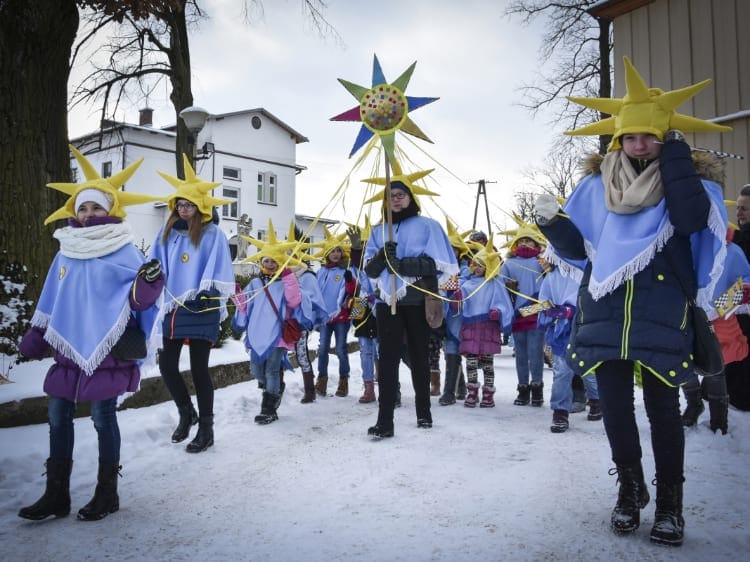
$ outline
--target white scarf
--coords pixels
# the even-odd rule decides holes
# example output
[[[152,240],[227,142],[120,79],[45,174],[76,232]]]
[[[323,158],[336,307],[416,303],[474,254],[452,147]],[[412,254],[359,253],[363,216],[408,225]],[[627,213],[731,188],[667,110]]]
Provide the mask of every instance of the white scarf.
[[[72,227],[66,227],[56,230],[53,235],[60,243],[60,253],[67,257],[75,259],[87,259],[100,257],[108,255],[118,250],[127,244],[132,243],[133,237],[130,226],[124,222],[78,228]]]
[[[624,151],[620,150],[606,155],[601,164],[601,170],[606,196],[606,204],[608,211],[620,214],[635,214],[645,207],[653,207],[661,201],[664,195],[664,191],[658,162],[654,162],[645,169],[641,174],[637,174]]]

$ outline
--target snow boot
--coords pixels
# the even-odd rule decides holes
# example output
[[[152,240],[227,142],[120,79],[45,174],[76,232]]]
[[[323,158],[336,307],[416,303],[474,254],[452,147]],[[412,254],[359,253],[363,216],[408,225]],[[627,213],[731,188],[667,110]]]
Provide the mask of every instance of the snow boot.
[[[441,374],[439,370],[432,370],[430,373],[430,396],[441,396],[440,389],[440,374]]]
[[[374,381],[364,381],[364,391],[363,395],[359,398],[358,402],[363,404],[366,403],[371,403],[376,401],[376,398],[374,388]]]
[[[198,423],[198,414],[193,406],[192,402],[182,406],[178,406],[179,418],[178,426],[174,431],[171,438],[172,443],[178,443],[183,441],[189,436],[190,427]]]
[[[541,407],[544,402],[543,393],[543,382],[532,382],[530,386],[531,398],[531,405],[535,407]]]
[[[213,415],[199,417],[198,431],[194,439],[186,446],[186,451],[190,453],[196,453],[203,452],[214,444],[213,419]]]
[[[341,376],[339,379],[338,387],[335,393],[335,396],[340,397],[344,397],[348,396],[348,377]]]
[[[569,427],[569,413],[565,410],[557,409],[553,411],[552,425],[551,423],[550,429],[552,433],[562,433],[566,431]]]
[[[279,402],[279,395],[272,394],[268,392],[264,392],[262,396],[261,411],[259,415],[255,416],[254,421],[261,425],[266,425],[278,420],[277,410]]]
[[[478,400],[478,395],[479,387],[478,383],[467,383],[467,394],[464,402],[464,406],[472,408],[476,407]]]
[[[683,393],[687,403],[686,407],[682,415],[682,425],[686,427],[691,427],[697,424],[699,416],[703,413],[705,409],[702,397],[700,384],[696,382],[686,384],[683,388]]]
[[[588,403],[589,403],[589,411],[587,415],[587,420],[592,421],[598,421],[603,418],[603,414],[601,409],[601,405],[599,399],[590,399]]]
[[[494,396],[496,390],[494,386],[483,385],[482,390],[482,398],[480,404],[480,408],[491,408],[495,407]]]
[[[95,521],[103,519],[106,516],[119,510],[119,498],[117,490],[117,480],[119,475],[119,471],[122,467],[116,464],[100,464],[98,470],[97,483],[94,496],[87,504],[78,511],[77,519],[85,521]]]
[[[300,402],[304,404],[314,402],[316,394],[315,390],[314,375],[311,371],[308,373],[303,373],[304,395]]]
[[[649,538],[654,543],[671,546],[681,546],[684,538],[684,519],[682,515],[683,483],[669,484],[657,482],[656,508],[653,527]]]
[[[50,516],[63,517],[69,515],[71,502],[69,490],[69,485],[72,468],[72,459],[61,460],[49,458],[46,462],[46,487],[43,496],[32,505],[20,509],[18,516],[25,519],[34,520],[42,520]]]
[[[620,486],[616,505],[611,513],[611,529],[617,534],[626,534],[634,532],[640,526],[640,510],[646,506],[650,498],[643,474],[641,462],[633,465],[617,465],[616,468],[610,470],[610,474],[617,474]]]
[[[317,382],[315,385],[315,389],[318,395],[326,397],[327,393],[327,388],[328,376],[318,376]]]
[[[461,364],[461,357],[459,354],[458,359],[458,372],[455,395],[456,400],[464,400],[466,397],[466,382],[463,370]]]
[[[388,426],[379,424],[377,424],[368,428],[368,435],[377,440],[384,438],[389,438],[394,436],[394,431],[392,426]]]
[[[518,384],[517,389],[518,395],[514,401],[514,405],[528,405],[530,400],[530,388],[528,384]]]
[[[456,354],[446,354],[446,361],[444,388],[443,394],[438,401],[441,406],[456,404],[456,396],[455,392],[459,366],[460,356]]]

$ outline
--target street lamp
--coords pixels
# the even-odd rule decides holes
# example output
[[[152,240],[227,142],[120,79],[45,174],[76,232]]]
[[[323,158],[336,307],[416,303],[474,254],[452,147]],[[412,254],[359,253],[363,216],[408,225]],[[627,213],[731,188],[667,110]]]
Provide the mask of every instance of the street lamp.
[[[188,141],[191,165],[195,165],[197,145],[197,139],[199,134],[203,128],[209,115],[205,109],[195,106],[191,106],[180,111],[179,115],[185,124],[189,131]]]

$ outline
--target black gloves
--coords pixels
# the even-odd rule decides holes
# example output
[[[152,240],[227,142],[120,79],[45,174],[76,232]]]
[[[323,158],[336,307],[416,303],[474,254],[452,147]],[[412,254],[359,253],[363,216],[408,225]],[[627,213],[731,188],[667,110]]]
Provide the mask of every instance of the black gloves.
[[[152,283],[158,279],[161,273],[161,266],[159,260],[155,258],[140,267],[139,274],[143,275],[145,282]]]
[[[345,282],[351,282],[353,278],[353,276],[350,270],[348,269],[346,269],[344,275]]]
[[[390,271],[394,273],[398,273],[400,268],[400,261],[397,255],[397,243],[392,241],[386,241],[383,248],[385,256],[386,266]]]

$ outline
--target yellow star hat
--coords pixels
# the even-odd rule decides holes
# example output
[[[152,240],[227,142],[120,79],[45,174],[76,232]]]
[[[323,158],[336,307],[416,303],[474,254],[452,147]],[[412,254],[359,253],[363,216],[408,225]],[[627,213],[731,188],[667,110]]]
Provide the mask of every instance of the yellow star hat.
[[[177,199],[185,199],[196,205],[198,209],[203,217],[203,223],[212,220],[213,207],[234,203],[236,200],[228,199],[221,199],[213,197],[209,192],[215,188],[221,185],[221,182],[207,182],[197,177],[187,155],[183,154],[184,167],[186,179],[184,180],[178,178],[170,175],[164,172],[158,171],[159,175],[174,187],[177,191],[165,199],[169,206],[170,211],[174,210]]]
[[[612,116],[572,131],[565,131],[565,135],[614,135],[608,151],[621,150],[620,137],[625,134],[650,133],[662,140],[669,129],[678,129],[684,132],[723,132],[732,131],[731,127],[720,125],[701,119],[676,113],[676,108],[694,96],[712,81],[710,79],[679,89],[666,92],[658,88],[649,88],[627,56],[624,57],[626,94],[623,98],[591,98],[567,97],[570,101]]]
[[[488,280],[493,278],[499,274],[502,261],[499,252],[494,250],[493,239],[494,235],[490,234],[486,245],[473,256],[471,260],[481,263],[485,268],[485,278]]]
[[[392,165],[394,175],[390,177],[390,183],[400,182],[407,186],[412,193],[412,197],[416,205],[420,207],[417,195],[439,196],[439,194],[414,184],[414,182],[430,174],[435,169],[417,171],[410,174],[404,174],[398,161],[393,158]],[[385,202],[385,188],[365,201],[364,204],[373,203],[379,201]],[[385,186],[387,182],[385,177],[377,177],[361,180],[362,182]]]
[[[148,202],[163,201],[163,198],[149,195],[121,191],[120,189],[135,172],[143,161],[143,157],[113,176],[106,178],[102,178],[88,159],[73,146],[68,145],[80,166],[86,180],[80,183],[50,183],[46,186],[52,188],[71,196],[64,205],[46,218],[44,222],[45,225],[57,220],[72,218],[76,218],[75,200],[78,194],[85,189],[96,189],[108,195],[112,201],[112,206],[108,214],[114,217],[124,218],[126,213],[123,207]]]
[[[258,252],[249,257],[244,259],[243,263],[259,262],[264,258],[272,258],[280,267],[284,266],[289,267],[298,265],[303,267],[305,264],[290,253],[299,244],[295,241],[279,241],[276,237],[275,230],[271,219],[269,217],[268,226],[268,240],[262,240],[242,235],[239,236],[251,244],[258,248]]]
[[[296,225],[293,219],[290,222],[289,230],[287,236],[286,243],[292,244],[290,249],[294,257],[299,260],[310,260],[314,259],[313,256],[304,250],[316,247],[321,247],[321,243],[302,242],[296,238]]]
[[[322,261],[328,256],[328,254],[336,248],[341,248],[343,255],[342,261],[347,262],[350,260],[350,243],[347,235],[345,232],[338,235],[333,235],[326,226],[323,226],[325,236],[325,240],[319,244],[322,249],[320,251],[313,255],[313,258]]]
[[[517,229],[511,229],[499,232],[500,234],[511,237],[503,246],[509,248],[511,252],[515,247],[521,238],[529,238],[533,240],[541,246],[546,246],[548,243],[536,224],[526,223],[519,215],[514,212],[512,216],[517,225]]]
[[[456,225],[446,216],[446,227],[449,240],[451,246],[459,251],[459,257],[464,255],[470,252],[470,248],[467,242],[465,241],[466,233],[460,233],[457,229]]]
[[[360,234],[360,238],[363,244],[369,239],[371,233],[372,227],[369,217],[369,215],[365,214],[364,219],[364,223],[365,223],[363,227],[359,227]],[[358,225],[350,223],[345,223],[351,227],[357,227]]]

